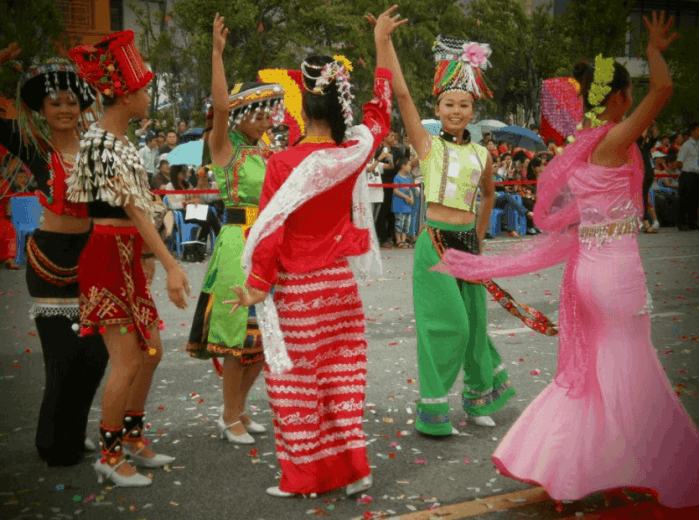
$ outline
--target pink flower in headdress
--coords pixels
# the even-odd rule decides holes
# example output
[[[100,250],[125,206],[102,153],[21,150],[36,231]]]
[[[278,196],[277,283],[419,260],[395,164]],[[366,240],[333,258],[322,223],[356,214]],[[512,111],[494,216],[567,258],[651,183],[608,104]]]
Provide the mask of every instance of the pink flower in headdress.
[[[486,63],[488,56],[487,50],[482,47],[477,43],[469,43],[463,45],[464,53],[462,59],[468,62],[475,67],[479,67],[485,63]]]

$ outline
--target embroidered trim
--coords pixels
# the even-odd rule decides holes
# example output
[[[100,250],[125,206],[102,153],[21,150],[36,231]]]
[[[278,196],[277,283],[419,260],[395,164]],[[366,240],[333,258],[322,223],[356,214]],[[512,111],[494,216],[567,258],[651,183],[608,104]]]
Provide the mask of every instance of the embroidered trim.
[[[280,272],[278,276],[278,280],[290,280],[288,281],[301,280],[307,278],[312,278],[324,276],[330,276],[344,274],[352,274],[352,271],[348,264],[343,265],[345,266],[334,268],[326,268],[306,273],[294,273]]]
[[[350,310],[305,318],[280,318],[280,325],[283,327],[301,327],[314,326],[324,322],[331,322],[339,319],[355,317],[361,319],[364,323],[364,316],[363,309],[359,308]]]
[[[298,294],[316,292],[323,292],[335,289],[357,287],[356,281],[353,279],[339,280],[333,280],[301,285],[287,285],[285,284],[276,286],[276,291],[280,294]]]
[[[321,296],[308,301],[298,300],[287,303],[282,300],[275,302],[279,309],[286,312],[302,312],[325,307],[340,306],[349,306],[355,304],[361,305],[361,300],[358,294],[349,294],[343,297],[339,297],[335,295],[331,297],[327,297]]]
[[[63,287],[78,282],[78,269],[77,265],[71,268],[63,268],[53,263],[40,249],[31,235],[27,242],[27,258],[33,270],[44,280],[58,287]]]
[[[468,412],[468,409],[481,406],[486,406],[497,400],[511,388],[512,384],[510,380],[507,380],[501,385],[488,394],[488,395],[477,398],[469,398],[462,394],[462,405],[464,410]]]
[[[449,397],[445,396],[444,397],[434,398],[420,398],[420,403],[427,404],[439,404],[446,403],[448,402],[448,398]]]
[[[337,455],[344,452],[357,449],[366,450],[366,439],[349,441],[343,445],[326,448],[312,455],[299,456],[295,456],[289,453],[282,451],[277,452],[277,456],[279,460],[288,460],[297,465],[306,464]]]
[[[312,329],[294,331],[290,330],[283,330],[283,334],[288,344],[290,338],[309,338],[321,335],[330,332],[334,332],[345,329],[354,328],[364,328],[365,320],[360,320],[356,321],[350,321],[342,322],[332,325],[316,327]],[[327,339],[334,341],[341,341],[345,335],[339,335]],[[288,348],[288,350],[298,350],[293,348]],[[362,339],[357,339],[357,341],[363,341],[363,336]],[[305,348],[308,345],[304,345]]]
[[[418,410],[417,414],[418,420],[424,423],[431,424],[442,424],[450,422],[448,413],[444,414],[434,414],[423,412]]]
[[[79,303],[77,298],[62,299],[52,298],[36,298],[29,311],[29,315],[32,320],[38,317],[54,317],[61,316],[76,321],[78,320],[80,315],[79,310]]]

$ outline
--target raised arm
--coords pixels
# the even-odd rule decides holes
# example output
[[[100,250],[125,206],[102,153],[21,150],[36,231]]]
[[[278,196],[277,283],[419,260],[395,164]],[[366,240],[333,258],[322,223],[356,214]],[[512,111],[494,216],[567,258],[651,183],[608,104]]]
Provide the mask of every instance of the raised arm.
[[[610,154],[625,162],[628,148],[641,136],[644,130],[648,128],[671,97],[673,86],[669,69],[662,55],[672,42],[678,37],[678,33],[668,34],[673,24],[672,16],[665,22],[665,12],[658,14],[654,11],[650,21],[644,15],[643,19],[649,33],[649,39],[646,54],[650,70],[649,85],[649,91],[631,115],[610,131],[597,148],[595,154],[606,155]]]
[[[391,37],[394,30],[408,21],[407,19],[399,20],[399,15],[391,16],[399,7],[395,4],[385,12],[377,19],[371,14],[366,15],[366,20],[374,27],[375,39],[377,50],[377,66],[380,54],[379,49],[386,49],[389,63],[385,66],[393,72],[393,89],[397,99],[402,119],[408,134],[418,153],[418,158],[423,161],[429,153],[431,140],[430,135],[421,123],[421,118],[407,87]]]
[[[213,29],[212,71],[213,125],[209,139],[209,145],[213,163],[222,166],[226,166],[232,156],[233,148],[228,139],[228,119],[229,113],[228,90],[223,63],[223,55],[229,31],[224,25],[224,18],[217,13],[214,20]]]

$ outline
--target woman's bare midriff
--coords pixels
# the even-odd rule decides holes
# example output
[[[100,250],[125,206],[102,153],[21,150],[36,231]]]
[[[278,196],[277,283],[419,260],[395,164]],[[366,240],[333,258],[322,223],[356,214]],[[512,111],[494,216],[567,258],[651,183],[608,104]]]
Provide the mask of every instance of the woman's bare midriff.
[[[122,227],[135,227],[135,225],[131,219],[126,219],[104,218],[97,218],[93,220],[95,225],[105,226]]]
[[[427,207],[426,216],[427,220],[432,220],[454,225],[466,225],[475,221],[475,215],[473,212],[461,210],[454,208],[448,207],[438,203],[430,203]]]
[[[91,218],[82,218],[69,215],[61,215],[54,213],[47,209],[44,209],[42,223],[40,227],[41,230],[55,233],[74,234],[80,234],[88,232],[91,227]]]

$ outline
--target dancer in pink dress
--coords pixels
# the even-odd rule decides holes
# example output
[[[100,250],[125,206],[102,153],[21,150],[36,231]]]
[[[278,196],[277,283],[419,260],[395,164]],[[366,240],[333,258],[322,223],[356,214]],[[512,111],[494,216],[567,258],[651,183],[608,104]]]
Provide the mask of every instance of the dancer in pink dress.
[[[650,319],[646,285],[637,239],[642,213],[643,164],[635,142],[672,95],[672,81],[662,53],[677,36],[667,34],[673,22],[653,13],[652,21],[643,18],[649,31],[647,57],[650,70],[650,90],[635,111],[624,118],[632,103],[629,73],[616,62],[598,57],[593,68],[585,63],[576,65],[576,76],[581,84],[588,118],[562,156],[556,157],[541,175],[534,215],[536,225],[547,232],[533,240],[530,250],[512,256],[480,257],[449,250],[436,270],[467,279],[515,276],[567,261],[560,298],[559,349],[556,379],[528,406],[497,447],[492,460],[503,475],[544,487],[554,500],[576,500],[594,492],[633,489],[653,493],[664,507],[681,508],[699,505],[699,431],[683,408],[664,373],[650,339]]]

